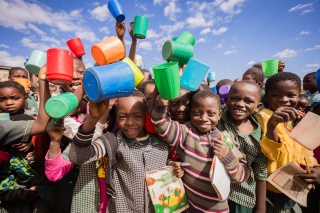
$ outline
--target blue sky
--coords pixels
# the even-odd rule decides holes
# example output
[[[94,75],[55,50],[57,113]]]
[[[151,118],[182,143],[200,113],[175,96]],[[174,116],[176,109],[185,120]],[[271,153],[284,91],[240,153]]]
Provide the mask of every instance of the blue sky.
[[[164,63],[161,54],[162,45],[165,41],[177,36],[184,31],[192,33],[196,39],[194,47],[194,58],[210,66],[210,72],[216,72],[216,82],[224,78],[234,79],[241,76],[255,62],[276,58],[286,61],[285,71],[293,72],[302,77],[309,72],[315,71],[320,68],[320,5],[319,0],[308,1],[288,0],[213,0],[209,1],[161,0],[120,0],[123,6],[126,17],[125,22],[127,28],[136,15],[146,15],[149,19],[149,27],[146,39],[138,41],[137,53],[143,57],[145,69],[150,69],[157,64]],[[115,34],[115,20],[107,9],[108,0],[95,1],[77,0],[0,0],[0,64],[10,66],[21,66],[31,51],[37,49],[45,51],[49,48],[56,47],[67,49],[66,41],[71,38],[80,37],[85,47],[86,54],[83,58],[84,62],[87,67],[93,66],[94,62],[90,52],[91,46]],[[126,47],[129,52],[131,41],[130,35],[126,33]]]

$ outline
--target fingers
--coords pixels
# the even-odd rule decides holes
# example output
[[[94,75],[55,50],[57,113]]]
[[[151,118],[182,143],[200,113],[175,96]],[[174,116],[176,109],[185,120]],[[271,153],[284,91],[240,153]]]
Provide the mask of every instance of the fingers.
[[[171,165],[173,168],[173,173],[176,177],[181,178],[184,174],[184,170],[182,166],[181,168],[181,162],[172,162]]]

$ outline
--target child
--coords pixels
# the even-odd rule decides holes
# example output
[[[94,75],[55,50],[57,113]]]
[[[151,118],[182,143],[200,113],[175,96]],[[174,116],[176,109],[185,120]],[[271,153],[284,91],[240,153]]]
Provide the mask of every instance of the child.
[[[154,108],[152,114],[152,121],[158,134],[172,146],[177,147],[179,156],[183,162],[191,163],[191,167],[185,167],[185,174],[182,178],[190,206],[187,212],[229,212],[227,200],[219,200],[209,178],[209,173],[213,156],[217,155],[225,166],[230,176],[232,182],[236,182],[240,183],[246,180],[248,173],[248,169],[246,165],[245,159],[240,162],[233,154],[225,143],[210,136],[215,131],[217,131],[215,127],[220,119],[221,113],[221,109],[220,98],[216,94],[209,90],[203,90],[198,92],[192,97],[191,106],[191,114],[190,112],[191,121],[181,124],[172,120],[167,114],[167,108],[168,102],[159,98],[157,103]],[[213,143],[213,149],[210,143]]]
[[[259,143],[261,138],[261,129],[259,124],[253,116],[260,100],[261,91],[258,85],[252,81],[242,80],[233,84],[230,89],[227,101],[227,110],[223,112],[222,117],[216,127],[221,131],[227,130],[231,137],[235,139],[239,143],[241,152],[245,153],[248,164],[247,164],[250,171],[250,176],[246,181],[240,184],[231,183],[231,191],[229,197],[229,204],[230,212],[234,213],[247,212],[265,212],[266,208],[266,188],[267,168],[266,166],[267,160],[261,151]]]
[[[190,121],[190,107],[192,95],[190,91],[185,89],[181,87],[180,90],[180,94],[178,98],[174,99],[169,101],[168,106],[169,113],[171,118],[176,121],[182,124],[188,121]]]
[[[258,84],[261,89],[265,88],[264,87],[264,83],[265,77],[262,69],[262,65],[260,64],[255,64],[245,72],[242,77],[242,80],[249,80],[254,82]]]
[[[300,94],[299,96],[299,100],[297,106],[295,108],[300,111],[304,113],[308,113],[307,112],[306,110],[309,105],[308,102],[308,96],[305,94]]]
[[[81,164],[96,160],[104,156],[108,157],[106,180],[108,184],[108,193],[113,199],[109,199],[108,212],[154,212],[153,206],[149,195],[145,181],[145,172],[165,166],[168,158],[169,147],[155,136],[151,134],[147,134],[144,128],[145,116],[147,107],[144,95],[139,90],[134,90],[132,94],[128,97],[119,98],[117,104],[116,116],[119,128],[119,131],[115,134],[108,132],[92,143],[92,137],[94,130],[94,126],[108,107],[108,101],[97,103],[90,102],[89,110],[89,114],[73,140],[69,154],[70,161],[75,164]],[[84,206],[82,211],[87,211],[92,206]]]
[[[268,176],[277,169],[286,164],[292,161],[298,165],[305,167],[304,159],[305,155],[310,165],[313,166],[317,164],[316,160],[313,156],[313,152],[304,148],[289,137],[289,133],[292,128],[290,124],[297,118],[299,118],[299,113],[295,108],[299,100],[299,96],[301,87],[301,80],[296,74],[288,72],[281,72],[272,76],[266,81],[265,88],[265,97],[269,108],[265,108],[256,114],[256,117],[261,126],[263,132],[263,136],[260,142],[261,149],[268,159],[267,164]],[[268,183],[267,186],[267,212],[282,212],[301,211],[301,210],[297,203],[290,199],[279,191],[275,187]]]
[[[314,99],[319,99],[320,97],[320,95],[317,88],[316,72],[312,72],[307,74],[306,74],[304,78],[303,79],[303,89],[307,91],[307,92],[303,94],[306,94],[308,97],[310,107],[311,106],[312,106]]]

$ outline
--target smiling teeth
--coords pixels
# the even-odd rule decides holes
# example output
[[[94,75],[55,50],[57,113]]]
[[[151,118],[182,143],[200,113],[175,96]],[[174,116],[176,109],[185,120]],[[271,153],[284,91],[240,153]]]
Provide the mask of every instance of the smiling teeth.
[[[237,113],[243,113],[245,111],[241,110],[233,110]]]

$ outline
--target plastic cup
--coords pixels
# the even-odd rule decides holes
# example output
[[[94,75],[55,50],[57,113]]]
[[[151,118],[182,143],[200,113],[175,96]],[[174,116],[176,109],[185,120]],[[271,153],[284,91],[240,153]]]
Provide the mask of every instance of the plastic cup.
[[[214,93],[218,94],[216,87],[212,87],[211,89]]]
[[[180,79],[178,62],[168,62],[158,65],[157,65],[152,68],[153,70],[155,83],[162,99],[167,100],[171,100],[176,98],[179,97],[180,93]]]
[[[82,43],[80,38],[73,38],[69,40],[66,43],[71,51],[76,57],[80,57],[84,55],[85,53],[84,47]]]
[[[320,91],[320,70],[319,68],[316,72],[316,78],[318,91]]]
[[[215,72],[209,72],[208,75],[208,80],[209,82],[214,81],[215,81]]]
[[[135,16],[134,21],[134,23],[133,36],[138,39],[144,39],[146,37],[148,26],[148,18],[144,16]]]
[[[54,84],[61,85],[65,83],[71,83],[73,78],[73,54],[69,51],[64,49],[56,48],[52,48],[47,50],[47,57],[46,74],[48,81]]]
[[[172,41],[176,41],[178,38],[179,37],[176,37],[172,38]]]
[[[70,92],[66,92],[49,98],[45,105],[45,110],[48,115],[52,118],[52,123],[56,124],[59,123],[59,120],[64,118],[71,114],[73,111],[77,109],[78,105],[78,100],[76,96],[72,93]]]
[[[222,103],[224,104],[226,99],[227,99],[229,91],[230,91],[231,86],[227,85],[222,85],[219,89],[219,94],[221,98]]]
[[[187,43],[192,45],[192,47],[195,43],[195,39],[194,36],[190,33],[186,31],[185,31],[175,40],[182,43]]]
[[[0,120],[10,120],[10,114],[8,113],[0,113]]]
[[[183,72],[180,82],[181,86],[186,89],[191,91],[195,91],[198,90],[199,87],[206,75],[210,67],[192,58],[190,58]]]
[[[270,77],[275,74],[278,73],[278,66],[279,60],[277,59],[273,59],[271,60],[267,60],[262,62],[262,67],[265,77],[269,78]]]
[[[125,97],[129,96],[133,92],[135,79],[131,67],[126,63],[121,61],[115,63],[102,66],[93,67],[87,68],[84,74],[83,79],[84,90],[90,99],[95,102],[98,102],[114,98]]]
[[[165,42],[162,49],[162,56],[164,60],[171,61],[176,61],[180,63],[181,64],[186,64],[193,55],[193,47],[191,44],[168,40],[168,41]]]
[[[123,10],[123,8],[120,2],[121,1],[115,0],[110,0],[108,4],[108,8],[113,17],[115,18],[117,22],[123,22],[125,20],[125,16]]]
[[[123,44],[120,39],[114,36],[112,36],[94,45],[91,48],[91,52],[94,59],[99,66],[109,64],[124,58],[125,56],[125,49]]]
[[[132,70],[133,74],[134,74],[135,84],[134,86],[136,87],[141,83],[144,78],[144,75],[139,68],[129,57],[125,57],[122,61],[128,64]]]
[[[45,52],[40,50],[33,50],[25,65],[25,68],[31,73],[35,75],[38,75],[39,72],[42,67],[46,64],[47,56]]]

